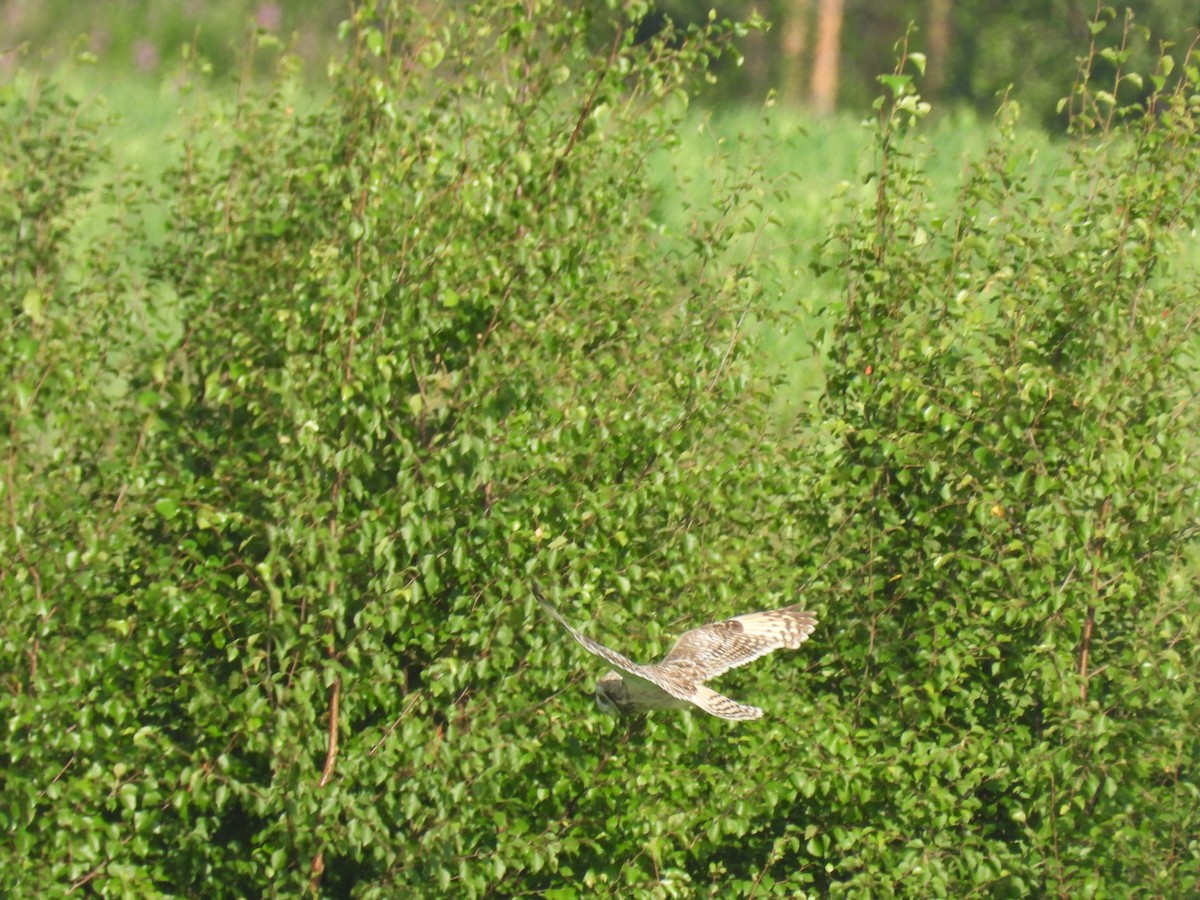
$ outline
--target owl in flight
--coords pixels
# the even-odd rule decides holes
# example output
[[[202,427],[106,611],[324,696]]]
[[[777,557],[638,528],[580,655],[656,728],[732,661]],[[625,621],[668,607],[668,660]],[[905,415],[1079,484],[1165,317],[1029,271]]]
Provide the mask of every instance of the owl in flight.
[[[590,652],[617,668],[599,679],[595,693],[597,706],[609,715],[634,714],[650,710],[697,707],[714,716],[734,720],[757,719],[763,714],[760,708],[741,704],[706,687],[705,682],[734,668],[751,662],[779,648],[796,649],[810,636],[817,624],[815,614],[795,606],[743,615],[698,627],[683,634],[663,660],[657,664],[640,665],[580,633],[535,589],[534,593],[541,605],[562,624],[573,637]]]

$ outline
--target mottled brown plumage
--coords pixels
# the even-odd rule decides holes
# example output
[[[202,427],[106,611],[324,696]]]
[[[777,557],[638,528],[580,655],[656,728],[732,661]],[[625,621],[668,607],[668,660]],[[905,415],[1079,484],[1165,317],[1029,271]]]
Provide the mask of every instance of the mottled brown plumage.
[[[810,636],[817,624],[816,615],[797,606],[746,614],[693,629],[682,635],[667,656],[659,664],[641,665],[576,631],[540,593],[534,592],[539,601],[581,645],[616,668],[601,678],[596,687],[597,706],[609,714],[632,714],[655,709],[685,708],[695,706],[715,716],[737,720],[761,718],[762,709],[741,704],[706,687],[703,683],[736,667],[747,664],[776,649],[796,649]]]

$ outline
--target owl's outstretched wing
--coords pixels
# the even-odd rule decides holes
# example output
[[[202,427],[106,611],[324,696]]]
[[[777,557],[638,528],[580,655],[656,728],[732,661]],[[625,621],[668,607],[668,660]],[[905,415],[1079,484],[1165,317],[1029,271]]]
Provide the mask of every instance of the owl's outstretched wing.
[[[700,709],[714,716],[731,720],[750,720],[762,717],[763,712],[760,708],[739,703],[703,685],[697,685],[692,695],[686,698]]]
[[[652,685],[678,699],[693,702],[694,685],[663,678],[656,671],[656,667],[637,664],[620,653],[605,646],[581,633],[571,626],[552,604],[534,587],[533,592],[540,605],[558,621],[571,635],[580,644],[590,652],[621,671],[627,677],[639,680],[648,685]]]
[[[818,623],[815,614],[796,606],[747,614],[698,627],[683,634],[669,653],[655,668],[690,678],[699,684],[735,668],[753,661],[777,649],[796,649],[809,638]]]

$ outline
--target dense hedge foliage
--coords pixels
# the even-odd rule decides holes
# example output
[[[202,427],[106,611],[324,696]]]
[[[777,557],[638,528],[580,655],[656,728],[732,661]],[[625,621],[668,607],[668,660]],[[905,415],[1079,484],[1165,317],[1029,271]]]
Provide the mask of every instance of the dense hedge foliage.
[[[1197,280],[1180,245],[1196,225],[1198,77],[1193,60],[1146,75],[1151,101],[1122,109],[1084,74],[1070,102],[1076,129],[1070,167],[1034,174],[1003,112],[992,151],[972,167],[949,208],[924,192],[921,105],[903,61],[881,102],[870,200],[848,214],[820,260],[846,287],[827,311],[825,399],[816,418],[779,440],[747,336],[753,318],[780,303],[770,259],[728,251],[765,216],[750,180],[695,211],[686,231],[660,224],[680,198],[655,192],[646,159],[679,139],[688,96],[738,29],[725,23],[636,44],[636,10],[593,21],[538,1],[435,23],[369,3],[345,26],[346,55],[330,68],[331,102],[304,112],[285,56],[273,87],[199,113],[161,185],[105,175],[102,128],[62,95],[28,81],[0,95],[3,358],[0,641],[3,717],[0,893],[24,897],[82,887],[104,895],[571,896],[1185,895],[1200,891],[1195,425]],[[731,695],[766,707],[766,719],[741,725],[679,712],[614,724],[593,710],[587,688],[599,670],[530,601],[535,577],[586,630],[647,658],[689,624],[804,597],[824,620],[808,648],[725,677]]]
[[[837,861],[838,877],[874,893],[876,855],[862,850],[875,840],[897,850],[890,859],[932,894],[961,895],[970,886],[1006,896],[1141,894],[1182,897],[1200,890],[1196,636],[1196,327],[1200,298],[1192,239],[1197,222],[1199,75],[1192,59],[1182,80],[1168,87],[1169,58],[1144,80],[1157,91],[1145,107],[1119,108],[1108,92],[1088,86],[1095,53],[1084,59],[1078,88],[1068,99],[1074,131],[1068,167],[1039,171],[1013,138],[1014,108],[1001,109],[992,151],[970,167],[953,209],[942,209],[925,194],[922,151],[911,130],[926,111],[902,69],[884,79],[891,97],[880,105],[874,195],[827,248],[830,263],[846,275],[846,292],[833,318],[819,469],[796,516],[798,528],[825,566],[820,593],[837,598],[849,641],[839,647],[842,667],[828,688],[861,741],[838,767],[862,798],[849,815],[830,786],[826,857]],[[1122,50],[1101,54],[1119,67]]]

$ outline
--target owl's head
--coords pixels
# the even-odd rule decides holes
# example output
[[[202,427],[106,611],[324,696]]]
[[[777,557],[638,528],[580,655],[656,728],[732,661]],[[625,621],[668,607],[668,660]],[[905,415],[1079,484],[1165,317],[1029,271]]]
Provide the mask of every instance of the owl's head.
[[[621,711],[620,703],[626,698],[626,686],[620,675],[614,671],[610,671],[598,681],[595,691],[596,706],[604,713],[613,716],[621,716]]]

